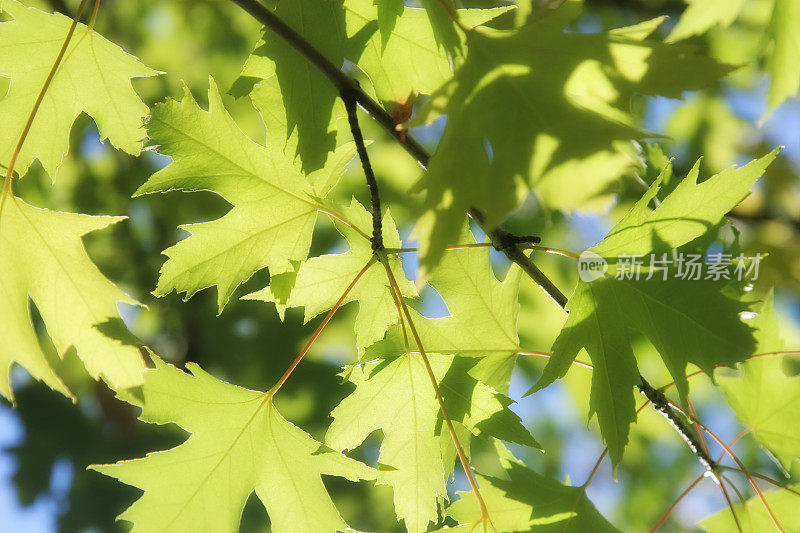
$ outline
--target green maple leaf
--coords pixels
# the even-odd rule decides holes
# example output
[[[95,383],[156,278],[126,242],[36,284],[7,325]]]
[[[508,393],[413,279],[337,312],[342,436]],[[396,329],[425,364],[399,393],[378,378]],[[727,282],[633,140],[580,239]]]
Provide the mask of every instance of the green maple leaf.
[[[765,498],[784,531],[800,531],[800,515],[797,511],[797,495],[785,490],[777,490],[764,493]],[[759,496],[752,496],[744,505],[737,503],[734,508],[743,533],[759,533],[776,529]],[[737,525],[727,507],[717,513],[701,521],[699,525],[706,531],[710,533],[725,533],[737,530]],[[800,490],[800,486],[796,485],[792,487],[795,491]]]
[[[725,214],[742,201],[749,193],[751,187],[780,152],[779,147],[766,155],[739,168],[731,167],[699,183],[699,160],[688,174],[655,210],[649,211],[648,204],[657,193],[661,184],[657,181],[600,243],[589,250],[603,257],[613,258],[622,254],[646,254],[652,251],[663,251],[676,248],[701,236],[721,223]],[[662,177],[672,173],[669,165],[662,171]],[[653,242],[658,242],[659,246],[654,248]]]
[[[8,373],[14,361],[23,366],[35,378],[69,397],[70,392],[48,363],[40,345],[31,318],[28,299],[35,304],[61,358],[73,346],[90,375],[95,379],[104,378],[112,388],[126,388],[141,384],[141,371],[144,367],[138,348],[108,338],[96,328],[101,323],[121,321],[116,307],[118,302],[138,304],[104,277],[87,256],[81,240],[82,236],[120,221],[125,217],[100,217],[51,211],[34,207],[13,196],[0,198],[0,296],[0,361],[4,374],[0,382],[0,395],[13,399]]]
[[[800,86],[800,4],[793,0],[775,0],[771,20],[766,30],[766,52],[767,60],[766,69],[770,77],[766,117],[787,99],[796,95]],[[746,0],[687,0],[689,6],[682,15],[678,23],[669,35],[668,41],[673,42],[703,33],[715,26],[725,28],[730,26],[741,12]]]
[[[457,12],[453,0],[419,0],[427,14],[430,22],[430,25],[436,38],[437,43],[441,46],[452,56],[461,53],[463,44],[459,37],[458,30],[455,23],[454,18],[458,18]]]
[[[717,381],[738,418],[752,433],[755,439],[774,454],[786,470],[790,470],[794,460],[800,459],[800,439],[797,432],[797,421],[800,417],[800,376],[787,376],[783,369],[783,357],[771,356],[751,360],[741,363],[741,377],[718,376]],[[754,353],[759,354],[783,351],[784,346],[779,337],[778,325],[772,307],[772,293],[765,299],[758,316],[751,322],[756,331],[755,336],[757,343]]]
[[[794,0],[775,0],[773,15],[768,32],[774,43],[767,62],[767,70],[770,76],[770,86],[768,94],[768,115],[788,98],[795,96],[800,88],[800,3]]]
[[[516,460],[504,460],[505,478],[478,476],[481,492],[496,530],[504,532],[568,533],[597,532],[616,532],[619,531],[599,513],[587,496],[584,488],[564,485],[553,479],[539,474],[527,468]],[[459,528],[465,531],[475,530],[475,525],[481,518],[480,509],[473,493],[459,492],[460,499],[447,508],[447,513],[464,525]]]
[[[564,376],[580,351],[585,348],[594,365],[590,403],[591,414],[595,413],[614,465],[620,461],[627,439],[629,426],[635,419],[633,387],[640,383],[636,360],[630,344],[629,327],[643,333],[655,346],[675,381],[682,398],[689,392],[684,370],[688,363],[692,363],[711,376],[716,366],[731,366],[751,355],[754,344],[751,330],[738,317],[748,306],[720,293],[726,282],[709,280],[689,281],[655,277],[640,280],[605,277],[590,282],[580,281],[568,302],[569,317],[552,348],[553,355],[547,364],[539,381],[529,394]],[[697,166],[654,211],[649,211],[647,205],[658,191],[660,179],[656,180],[645,195],[599,244],[588,251],[612,259],[625,254],[647,254],[667,251],[684,245],[719,225],[724,215],[739,203],[778,152],[774,152],[739,169],[729,169],[701,183],[697,184]],[[672,172],[667,166],[661,176]]]
[[[276,13],[320,51],[336,66],[341,66],[346,58],[360,66],[370,78],[377,96],[384,101],[396,101],[407,97],[413,92],[430,92],[453,75],[448,54],[436,44],[436,40],[424,9],[407,8],[384,1],[373,4],[372,0],[302,0],[279,2]],[[336,122],[346,116],[344,107],[334,86],[305,59],[283,41],[267,31],[246,62],[240,77],[231,89],[233,96],[240,97],[248,94],[264,120],[271,143],[284,143],[277,137],[285,137],[284,151],[302,158],[304,170],[313,170],[323,165],[329,152],[348,135],[336,135],[341,126]],[[458,10],[465,25],[472,27],[487,22],[510,8]]]
[[[208,112],[201,109],[187,90],[181,102],[170,100],[156,106],[147,125],[148,134],[161,153],[172,157],[174,162],[155,174],[137,191],[136,195],[173,190],[211,190],[235,206],[226,215],[215,221],[181,226],[192,234],[164,252],[169,258],[162,267],[155,295],[162,296],[174,290],[185,292],[187,299],[199,290],[216,285],[218,289],[218,304],[221,311],[236,288],[261,268],[268,267],[273,275],[292,271],[294,261],[304,260],[307,256],[317,212],[322,206],[318,197],[327,192],[335,181],[344,165],[339,158],[332,158],[331,165],[307,176],[279,150],[269,150],[248,138],[238,127],[225,109],[215,84],[211,81]],[[352,155],[352,146],[341,148],[341,156]]]
[[[362,32],[373,32],[362,48],[349,53],[348,58],[355,62],[369,77],[378,98],[384,102],[398,101],[414,93],[430,93],[453,76],[451,58],[445,49],[438,45],[435,33],[429,22],[426,9],[404,7],[401,1],[397,11],[387,10],[387,1],[375,2],[368,0],[345,0],[343,4],[346,15],[348,35],[352,38]],[[465,27],[472,28],[487,22],[511,9],[511,6],[491,9],[463,9],[457,10],[461,22]],[[464,39],[456,35],[459,46]]]
[[[431,270],[440,260],[444,247],[456,241],[468,208],[477,206],[486,214],[489,226],[498,224],[533,189],[547,208],[572,211],[609,192],[614,181],[637,166],[631,141],[645,136],[628,110],[634,93],[680,97],[684,91],[709,86],[732,68],[700,55],[691,47],[646,39],[664,19],[656,19],[631,27],[595,34],[564,32],[561,17],[548,16],[514,31],[483,30],[472,30],[467,37],[468,53],[465,62],[456,70],[455,77],[432,95],[431,102],[419,112],[412,124],[429,122],[444,113],[448,118],[444,133],[426,173],[414,188],[427,191],[424,213],[414,231],[420,240],[422,273]],[[680,69],[682,76],[671,75]]]
[[[520,418],[508,407],[515,402],[499,392],[474,377],[472,371],[478,361],[474,358],[456,356],[439,385],[445,405],[451,420],[462,425],[474,435],[494,438],[527,446],[542,449],[540,445],[525,427]],[[444,442],[450,445],[452,440],[442,429]],[[453,449],[452,458],[444,464],[452,464],[456,457]]]
[[[635,421],[635,405],[632,388],[641,382],[635,356],[631,348],[631,328],[643,333],[655,346],[684,397],[688,389],[685,374],[687,363],[693,363],[711,376],[716,365],[732,366],[752,353],[753,341],[749,328],[739,320],[739,314],[749,307],[722,294],[723,283],[707,281],[662,280],[658,278],[647,281],[623,281],[610,278],[587,283],[580,282],[568,304],[569,318],[552,348],[553,355],[533,391],[538,390],[565,374],[580,351],[586,349],[594,367],[590,402],[591,414],[597,414],[601,431],[614,464],[618,464],[627,440],[629,424]]]
[[[429,319],[410,309],[411,315],[425,349],[430,352],[480,358],[477,364],[470,373],[498,391],[506,392],[519,348],[517,318],[519,310],[518,289],[522,271],[514,264],[502,282],[495,278],[490,261],[490,251],[486,248],[468,248],[448,251],[429,280],[430,285],[440,293],[450,313],[448,317]],[[375,356],[387,357],[405,353],[406,347],[401,327],[393,327],[383,341],[377,343],[367,350],[365,359]],[[462,230],[460,242],[466,244],[476,242],[470,231]],[[411,349],[416,350],[412,342]]]
[[[456,456],[447,429],[442,427],[441,411],[420,354],[405,354],[398,357],[354,366],[346,374],[349,381],[357,388],[332,411],[333,421],[326,436],[326,444],[337,450],[357,448],[374,430],[381,429],[383,433],[377,482],[393,487],[396,514],[409,531],[424,531],[430,521],[437,519],[437,502],[447,498],[446,477],[451,471]],[[456,358],[428,353],[430,364],[452,418],[457,425],[459,437],[466,449],[470,435],[495,435],[528,445],[537,445],[517,416],[508,409],[509,400],[466,375],[467,367]]]
[[[156,368],[145,370],[142,421],[159,424],[175,423],[191,434],[187,441],[173,449],[149,454],[145,458],[91,467],[96,470],[144,490],[143,496],[121,515],[121,519],[133,522],[133,531],[238,531],[240,517],[246,501],[254,490],[269,514],[273,531],[310,532],[343,530],[348,528],[334,506],[322,481],[321,474],[341,476],[351,480],[375,479],[374,469],[324,447],[299,428],[284,419],[274,406],[270,394],[245,389],[219,381],[192,363],[187,364],[190,375],[152,356]]]
[[[266,30],[263,37],[247,60],[241,75],[230,92],[237,98],[248,93],[265,122],[270,146],[282,147],[291,157],[299,156],[304,170],[308,172],[322,168],[329,152],[337,147],[337,119],[345,117],[345,111],[336,89],[324,75],[281,38]],[[339,1],[317,0],[281,0],[275,10],[277,16],[301,35],[337,67],[343,66],[347,44],[344,13]]]
[[[356,385],[356,390],[341,402],[331,413],[333,419],[325,438],[326,444],[336,450],[356,449],[375,429],[382,429],[384,437],[380,452],[377,483],[393,487],[395,511],[399,520],[403,520],[408,531],[425,531],[429,521],[437,519],[437,502],[447,497],[445,471],[441,451],[441,444],[436,430],[440,411],[430,380],[420,355],[404,355],[389,361],[354,366],[347,379]],[[431,357],[430,363],[438,382],[442,379],[451,363],[451,358]]]
[[[140,152],[144,135],[143,118],[149,111],[131,87],[131,78],[153,76],[160,73],[145,66],[136,59],[83,24],[79,24],[32,124],[29,136],[20,151],[15,170],[22,176],[34,160],[38,159],[53,179],[68,148],[68,136],[73,123],[81,112],[86,112],[96,121],[102,139],[108,138],[115,147],[135,155]],[[2,10],[14,19],[0,24],[0,76],[11,79],[9,91],[0,102],[0,114],[3,118],[3,127],[0,131],[0,164],[8,166],[16,144],[57,54],[63,43],[72,20],[60,14],[49,14],[34,8],[28,8],[15,0],[2,0]]]
[[[353,199],[350,207],[342,212],[349,222],[361,229],[360,234],[350,226],[337,221],[336,226],[350,244],[350,248],[346,253],[325,255],[304,261],[291,276],[279,278],[287,283],[279,288],[268,287],[244,298],[273,301],[280,307],[304,307],[305,323],[319,314],[332,308],[359,272],[374,257],[370,241],[363,236],[372,234],[372,216],[360,203]],[[354,301],[359,301],[359,311],[355,322],[356,342],[359,353],[366,347],[382,339],[388,327],[398,322],[399,316],[385,269],[378,262],[368,269],[348,295],[343,304]],[[413,283],[406,278],[400,258],[393,254],[387,259],[403,296],[416,298],[417,292]],[[383,235],[385,247],[399,248],[401,243],[394,221],[388,211],[383,220]]]
[[[728,27],[734,22],[747,0],[685,0],[689,5],[682,14],[678,22],[669,34],[667,42],[673,42],[704,33],[715,26]]]

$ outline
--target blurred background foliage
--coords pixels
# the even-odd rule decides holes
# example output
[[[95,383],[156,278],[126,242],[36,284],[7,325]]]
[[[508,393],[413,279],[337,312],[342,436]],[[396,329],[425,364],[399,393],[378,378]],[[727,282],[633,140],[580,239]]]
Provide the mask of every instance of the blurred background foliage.
[[[133,191],[168,160],[151,150],[136,159],[100,143],[95,125],[84,115],[71,130],[71,152],[55,185],[36,167],[17,185],[18,194],[34,205],[75,212],[128,215],[128,221],[86,238],[87,250],[104,274],[148,307],[122,309],[122,315],[132,332],[171,363],[197,362],[217,377],[256,390],[273,385],[320,319],[303,326],[301,310],[289,310],[282,324],[272,304],[235,300],[217,317],[214,290],[203,291],[185,303],[174,294],[158,300],[151,296],[162,260],[160,252],[185,236],[178,224],[215,219],[229,210],[224,200],[207,193],[174,193],[131,199]],[[713,89],[687,94],[684,100],[642,99],[637,109],[644,129],[667,136],[659,142],[681,177],[702,156],[701,177],[762,155],[777,144],[786,147],[747,200],[731,214],[745,253],[768,252],[754,294],[774,284],[784,340],[791,346],[800,346],[800,303],[800,101],[791,99],[765,118],[768,79],[764,73],[765,33],[773,0],[750,0],[729,29],[716,28],[690,41],[716,58],[742,66]],[[104,384],[91,381],[73,355],[53,364],[79,398],[77,406],[15,369],[13,379],[19,405],[0,404],[0,531],[120,531],[128,528],[113,519],[135,499],[137,491],[84,468],[89,464],[110,462],[173,446],[183,439],[178,429],[136,423],[136,410],[116,400]],[[185,0],[103,0],[97,30],[166,75],[133,81],[147,105],[181,94],[184,83],[203,104],[210,74],[224,91],[231,86],[260,34],[260,25],[230,2]],[[647,531],[700,471],[696,459],[659,414],[646,409],[632,430],[631,443],[614,477],[604,461],[588,489],[589,497],[616,526],[626,531]],[[586,479],[603,449],[595,422],[586,423],[590,372],[574,366],[566,379],[530,397],[521,398],[542,369],[544,359],[522,356],[510,387],[515,409],[547,451],[514,449],[537,472],[578,484]],[[354,303],[337,317],[285,388],[278,405],[285,417],[321,439],[332,407],[349,392],[336,375],[341,365],[352,361]],[[641,194],[652,173],[623,179],[614,201],[595,212],[566,215],[542,211],[532,197],[507,222],[509,230],[540,235],[545,244],[578,252],[600,240],[613,223]],[[404,193],[422,171],[401,148],[365,119],[365,133],[375,140],[370,149],[383,196],[407,238],[421,199]],[[585,13],[573,30],[596,31],[632,24],[663,14],[671,18],[659,29],[665,37],[686,5],[680,0],[587,0]],[[336,479],[330,487],[345,520],[360,530],[396,531],[390,488],[365,489]],[[565,319],[561,311],[526,277],[522,283],[519,328],[523,348],[547,352]],[[702,419],[728,440],[741,430],[717,389],[703,376],[692,382],[693,398]],[[679,507],[664,531],[691,530],[696,522],[726,505],[711,481],[702,483]],[[264,128],[248,99],[225,99],[242,130],[264,143]],[[537,256],[539,266],[568,293],[578,274],[568,259]],[[747,436],[735,448],[748,465],[779,479],[783,474]],[[643,372],[654,385],[671,381],[646,339],[635,346]],[[320,220],[311,255],[343,250],[344,245],[332,225]],[[336,193],[342,201],[353,195],[368,202],[359,167],[353,166]],[[243,531],[268,531],[266,512],[253,500],[244,513]],[[413,132],[433,150],[442,129],[441,121]],[[444,306],[430,289],[421,310],[428,315],[447,314]],[[26,1],[29,5],[72,12],[78,1]],[[237,291],[240,296],[265,286],[269,275],[262,271]],[[355,453],[374,460],[380,439],[375,435]],[[488,473],[498,466],[475,449],[475,466]],[[503,276],[509,263],[492,251],[497,276]],[[502,1],[463,0],[464,7],[502,5]],[[456,474],[453,490],[464,490],[463,474]],[[416,262],[412,255],[404,262],[412,277]],[[510,25],[510,14],[494,23]],[[654,149],[642,146],[645,159]],[[49,342],[40,323],[42,343]]]

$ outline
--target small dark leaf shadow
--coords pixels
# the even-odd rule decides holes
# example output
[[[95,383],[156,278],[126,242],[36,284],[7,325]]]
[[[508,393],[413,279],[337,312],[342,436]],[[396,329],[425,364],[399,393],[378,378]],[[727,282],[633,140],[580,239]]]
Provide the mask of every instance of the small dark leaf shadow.
[[[138,348],[143,347],[143,342],[131,332],[120,318],[110,318],[104,322],[93,325],[100,333],[109,338],[117,341],[126,346],[132,346]]]

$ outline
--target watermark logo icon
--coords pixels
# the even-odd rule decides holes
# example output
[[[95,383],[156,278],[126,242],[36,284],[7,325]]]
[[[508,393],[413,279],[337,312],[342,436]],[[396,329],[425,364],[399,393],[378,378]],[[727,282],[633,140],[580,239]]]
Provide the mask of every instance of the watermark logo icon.
[[[581,253],[578,260],[579,276],[582,281],[587,282],[591,282],[604,276],[608,269],[608,265],[607,261],[597,254],[588,250]]]

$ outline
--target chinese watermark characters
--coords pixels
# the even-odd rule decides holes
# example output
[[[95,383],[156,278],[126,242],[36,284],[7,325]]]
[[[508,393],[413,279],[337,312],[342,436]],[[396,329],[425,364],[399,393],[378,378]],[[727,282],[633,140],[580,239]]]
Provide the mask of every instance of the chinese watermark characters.
[[[609,273],[609,265],[606,259],[590,251],[586,251],[579,256],[579,275],[581,280],[591,282],[608,274],[619,280],[644,280],[659,279],[665,281],[669,279],[677,279],[691,281],[707,280],[716,281],[724,280],[753,281],[758,279],[760,263],[767,255],[759,253],[747,256],[741,253],[736,256],[728,253],[716,252],[705,254],[696,254],[679,252],[656,254],[621,254],[613,263],[615,268]]]

